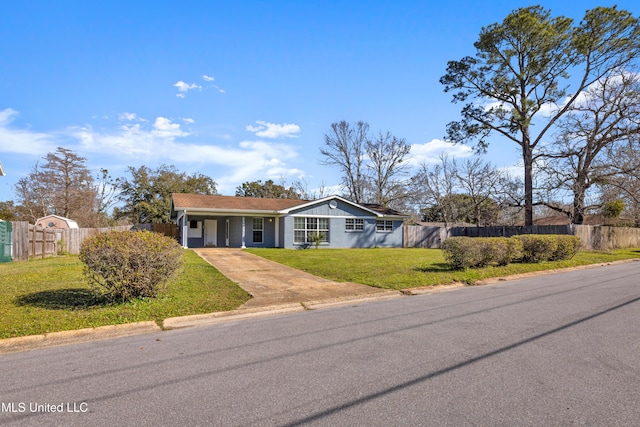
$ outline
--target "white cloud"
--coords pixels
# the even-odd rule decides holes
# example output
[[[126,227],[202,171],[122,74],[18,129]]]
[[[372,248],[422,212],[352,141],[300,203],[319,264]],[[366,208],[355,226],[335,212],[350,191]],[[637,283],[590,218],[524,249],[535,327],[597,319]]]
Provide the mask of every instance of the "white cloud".
[[[186,83],[185,82],[180,80],[172,86],[177,87],[178,91],[176,95],[177,97],[184,98],[186,97],[186,93],[191,90],[197,89],[201,90],[202,88],[203,87],[195,83],[190,84]]]
[[[298,158],[297,148],[282,142],[245,140],[235,143],[220,136],[215,138],[223,143],[213,144],[200,141],[194,134],[182,128],[181,122],[191,123],[184,118],[174,120],[167,117],[159,116],[152,120],[147,120],[132,113],[122,113],[120,122],[112,128],[96,128],[91,125],[76,126],[57,131],[37,132],[26,129],[14,129],[11,125],[18,113],[11,109],[0,110],[0,153],[30,155],[36,161],[49,152],[53,152],[59,145],[70,149],[87,158],[92,167],[106,167],[111,171],[125,171],[128,166],[146,165],[152,167],[163,163],[176,165],[180,169],[190,172],[200,172],[212,177],[218,184],[218,190],[224,194],[233,194],[235,188],[243,182],[257,180],[287,178],[304,176],[304,172],[291,164]]]
[[[179,124],[173,122],[169,119],[162,117],[157,117],[154,123],[153,128],[154,128],[153,135],[158,137],[163,138],[173,139],[177,137],[183,137],[189,135],[188,133],[181,130]]]
[[[452,158],[463,158],[473,156],[473,149],[466,145],[451,143],[437,139],[433,139],[432,141],[421,144],[413,144],[407,160],[410,165],[417,166],[423,163],[436,163],[440,161],[440,157],[443,153]]]
[[[195,83],[190,84],[181,80],[172,85],[178,89],[177,97],[182,98],[186,98],[187,93],[192,90],[203,90],[203,86]],[[215,84],[212,84],[215,80],[214,76],[210,76],[205,74],[201,76],[205,82],[209,83],[205,88],[213,88],[217,91],[224,94],[226,91]]]
[[[256,122],[258,126],[254,126],[250,125],[246,126],[246,130],[255,133],[256,136],[274,139],[277,138],[288,138],[297,137],[300,130],[300,126],[293,124],[276,124],[258,120]]]
[[[138,121],[145,122],[146,120],[137,116],[137,114],[133,113],[126,112],[118,114],[118,119],[121,121]]]
[[[0,151],[10,153],[34,155],[41,155],[50,151],[54,151],[56,146],[53,135],[46,133],[33,131],[26,129],[15,129],[9,126],[17,118],[18,111],[8,108],[0,111]]]
[[[10,108],[6,108],[5,110],[0,111],[0,126],[5,126],[11,123],[18,114],[18,112],[17,111]]]
[[[122,167],[140,163],[151,165],[163,163],[194,166],[201,165],[199,171],[210,176],[217,182],[219,191],[223,194],[233,194],[235,188],[243,182],[266,178],[299,177],[303,172],[287,164],[299,156],[294,147],[286,144],[260,141],[242,141],[236,144],[215,145],[211,144],[205,145],[183,140],[192,135],[182,130],[178,124],[165,117],[158,117],[151,126],[143,126],[139,123],[122,126],[111,132],[101,132],[88,127],[76,130],[74,137],[81,142],[83,152],[90,152],[98,154],[108,153],[119,159],[125,159]]]
[[[180,125],[165,117],[157,117],[151,126],[147,120],[138,117],[137,122],[133,124],[127,123],[121,124],[113,130],[99,131],[90,126],[72,128],[67,131],[68,137],[80,144],[83,152],[100,153],[105,157],[114,156],[128,156],[127,161],[138,158],[162,161],[166,158],[170,158],[173,150],[176,139],[186,137],[191,134],[181,129]]]
[[[226,93],[226,91],[215,84],[211,84],[208,86],[213,88],[220,93]],[[202,77],[204,81],[211,82],[215,81],[215,78],[213,76],[203,75]]]
[[[195,120],[191,118],[181,118],[182,121],[186,123],[192,124],[195,123]]]

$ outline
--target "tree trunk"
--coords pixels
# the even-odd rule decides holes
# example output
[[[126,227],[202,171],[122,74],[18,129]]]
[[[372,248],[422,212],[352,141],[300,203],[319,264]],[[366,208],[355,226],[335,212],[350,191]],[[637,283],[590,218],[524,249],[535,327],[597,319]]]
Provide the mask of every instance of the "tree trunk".
[[[525,141],[523,145],[524,176],[525,216],[525,226],[533,226],[533,161],[532,150],[527,141]]]
[[[584,184],[583,186],[581,182],[577,184],[577,188],[574,189],[573,206],[573,212],[571,222],[574,224],[581,225],[584,221],[584,208],[585,194],[586,190]],[[577,181],[581,181],[581,177],[579,176]]]

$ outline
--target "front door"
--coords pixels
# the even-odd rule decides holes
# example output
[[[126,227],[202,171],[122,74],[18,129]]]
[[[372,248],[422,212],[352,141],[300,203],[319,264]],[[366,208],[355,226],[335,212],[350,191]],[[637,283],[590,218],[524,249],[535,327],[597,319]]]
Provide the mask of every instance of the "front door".
[[[230,243],[230,231],[229,226],[230,228],[229,219],[226,219],[225,228],[225,246],[228,247],[229,247]]]
[[[205,220],[205,246],[210,247],[217,247],[217,220]]]

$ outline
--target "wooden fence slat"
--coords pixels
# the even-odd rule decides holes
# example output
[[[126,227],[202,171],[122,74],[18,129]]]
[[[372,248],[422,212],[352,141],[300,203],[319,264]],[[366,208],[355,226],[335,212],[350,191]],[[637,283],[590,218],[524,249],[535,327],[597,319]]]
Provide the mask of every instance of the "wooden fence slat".
[[[580,225],[536,225],[528,227],[522,226],[467,227],[452,227],[409,225],[405,227],[405,247],[440,248],[443,241],[450,237],[458,236],[479,237],[510,237],[514,235],[527,234],[569,234],[578,236],[586,249],[600,249],[605,250],[619,248],[640,247],[640,228]]]
[[[84,240],[96,234],[111,231],[117,231],[140,230],[144,229],[166,235],[177,239],[177,224],[140,224],[136,226],[120,226],[97,228],[64,229],[60,230],[36,227],[25,221],[12,222],[12,231],[11,235],[13,256],[14,261],[28,261],[30,257],[44,257],[58,254],[60,251],[75,255],[79,254],[81,245]]]

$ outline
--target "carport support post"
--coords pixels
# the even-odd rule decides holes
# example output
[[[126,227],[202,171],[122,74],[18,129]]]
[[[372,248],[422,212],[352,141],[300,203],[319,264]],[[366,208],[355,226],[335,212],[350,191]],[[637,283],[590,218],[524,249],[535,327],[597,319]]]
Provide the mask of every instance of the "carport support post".
[[[187,249],[188,245],[188,230],[187,213],[188,212],[184,211],[182,221],[182,240],[183,248]]]
[[[245,239],[246,234],[245,231],[245,218],[243,215],[242,220],[242,237],[241,248],[246,248]]]

